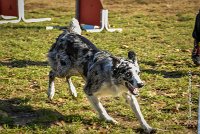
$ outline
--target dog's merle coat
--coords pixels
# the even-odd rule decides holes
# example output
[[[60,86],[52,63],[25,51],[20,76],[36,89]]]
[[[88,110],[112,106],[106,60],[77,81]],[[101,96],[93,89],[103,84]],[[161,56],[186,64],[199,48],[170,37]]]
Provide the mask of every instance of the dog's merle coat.
[[[72,93],[76,98],[77,94],[76,91],[71,81],[70,77],[79,74],[85,79],[86,83],[84,90],[89,100],[96,110],[101,118],[111,122],[117,123],[113,118],[109,116],[103,106],[99,101],[100,97],[112,95],[116,96],[122,94],[128,101],[145,131],[149,133],[153,131],[153,130],[146,122],[140,110],[140,108],[135,96],[137,93],[137,89],[143,86],[143,83],[138,75],[139,71],[139,67],[137,63],[136,57],[134,52],[129,52],[128,55],[129,59],[125,59],[116,57],[107,52],[99,50],[96,46],[83,36],[73,33],[66,31],[64,31],[57,39],[49,51],[48,56],[49,63],[52,69],[49,74],[49,79],[48,98],[52,99],[55,91],[54,86],[54,81],[55,77],[66,77],[67,80]]]

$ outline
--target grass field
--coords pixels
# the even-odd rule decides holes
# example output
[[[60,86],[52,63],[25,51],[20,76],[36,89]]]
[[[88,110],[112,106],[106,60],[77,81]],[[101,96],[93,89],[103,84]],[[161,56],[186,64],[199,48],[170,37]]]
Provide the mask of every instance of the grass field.
[[[78,97],[74,99],[71,95],[64,79],[56,79],[56,93],[53,101],[49,101],[46,94],[48,81],[48,73],[50,69],[47,63],[46,55],[51,45],[62,31],[58,30],[45,30],[45,26],[67,26],[70,21],[75,15],[75,3],[71,0],[27,0],[25,3],[26,18],[32,18],[51,17],[52,21],[46,22],[32,23],[4,24],[0,25],[0,133],[5,134],[15,133],[19,134],[30,133],[84,133],[99,133],[103,134],[108,133],[140,133],[140,126],[133,113],[123,98],[106,98],[102,100],[109,114],[115,118],[120,124],[115,125],[99,120],[87,99],[83,91],[84,82],[82,78],[78,77],[73,77],[73,81],[78,90]],[[129,50],[133,50],[137,53],[141,70],[141,77],[145,84],[138,97],[141,108],[147,122],[153,127],[161,129],[156,132],[159,134],[193,134],[197,133],[197,120],[198,98],[200,83],[200,76],[199,67],[196,67],[191,60],[191,53],[193,45],[192,33],[196,14],[200,7],[200,0],[139,0],[104,0],[104,4],[105,8],[109,9],[109,20],[112,27],[123,28],[123,33],[111,33],[104,31],[100,33],[91,33],[83,32],[83,35],[92,41],[100,49],[109,51],[114,55],[126,57]],[[189,107],[188,102],[189,71],[192,72],[192,102],[191,106],[192,110],[192,115],[190,120],[188,120]]]

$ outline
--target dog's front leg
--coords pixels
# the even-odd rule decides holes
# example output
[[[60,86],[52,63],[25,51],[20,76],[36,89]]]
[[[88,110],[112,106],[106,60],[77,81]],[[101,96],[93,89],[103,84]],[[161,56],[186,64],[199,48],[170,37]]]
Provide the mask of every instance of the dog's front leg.
[[[53,71],[50,71],[49,74],[49,84],[47,94],[49,99],[53,99],[53,97],[55,93],[55,86],[54,85],[55,75]]]
[[[67,82],[71,91],[72,95],[75,97],[77,97],[77,93],[75,87],[72,82],[71,79],[72,78],[66,78],[67,80]]]
[[[96,96],[88,96],[87,94],[87,98],[88,98],[90,102],[98,113],[100,118],[105,120],[109,122],[111,122],[115,124],[119,123],[110,116],[108,114],[105,109]]]
[[[152,133],[156,130],[154,129],[148,125],[141,112],[140,107],[136,98],[134,95],[126,95],[126,98],[135,114],[140,123],[142,127],[145,131],[147,133]]]

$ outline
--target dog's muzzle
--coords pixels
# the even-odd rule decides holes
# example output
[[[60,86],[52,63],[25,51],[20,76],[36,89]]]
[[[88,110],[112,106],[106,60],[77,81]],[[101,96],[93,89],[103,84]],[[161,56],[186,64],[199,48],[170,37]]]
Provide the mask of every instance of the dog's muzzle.
[[[139,93],[139,89],[137,88],[140,88],[144,86],[144,84],[142,83],[138,83],[137,86],[139,87],[134,87],[131,83],[127,82],[125,82],[125,86],[129,89],[130,93],[134,95],[138,95]]]
[[[138,88],[134,87],[133,85],[128,82],[125,82],[126,87],[127,87],[131,94],[136,95],[138,95],[139,91]]]

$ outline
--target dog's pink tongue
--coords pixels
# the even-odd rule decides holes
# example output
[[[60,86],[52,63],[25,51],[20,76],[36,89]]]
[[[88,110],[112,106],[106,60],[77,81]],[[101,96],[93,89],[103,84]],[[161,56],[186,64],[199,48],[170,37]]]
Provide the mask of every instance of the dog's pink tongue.
[[[139,93],[138,88],[136,88],[130,84],[129,83],[125,83],[131,94],[135,95],[139,95],[137,94]]]
[[[138,91],[139,93],[138,88],[133,88],[131,89],[130,90],[133,95],[138,95]]]
[[[134,90],[134,94],[138,95],[137,94],[139,93],[138,88],[135,88]]]

